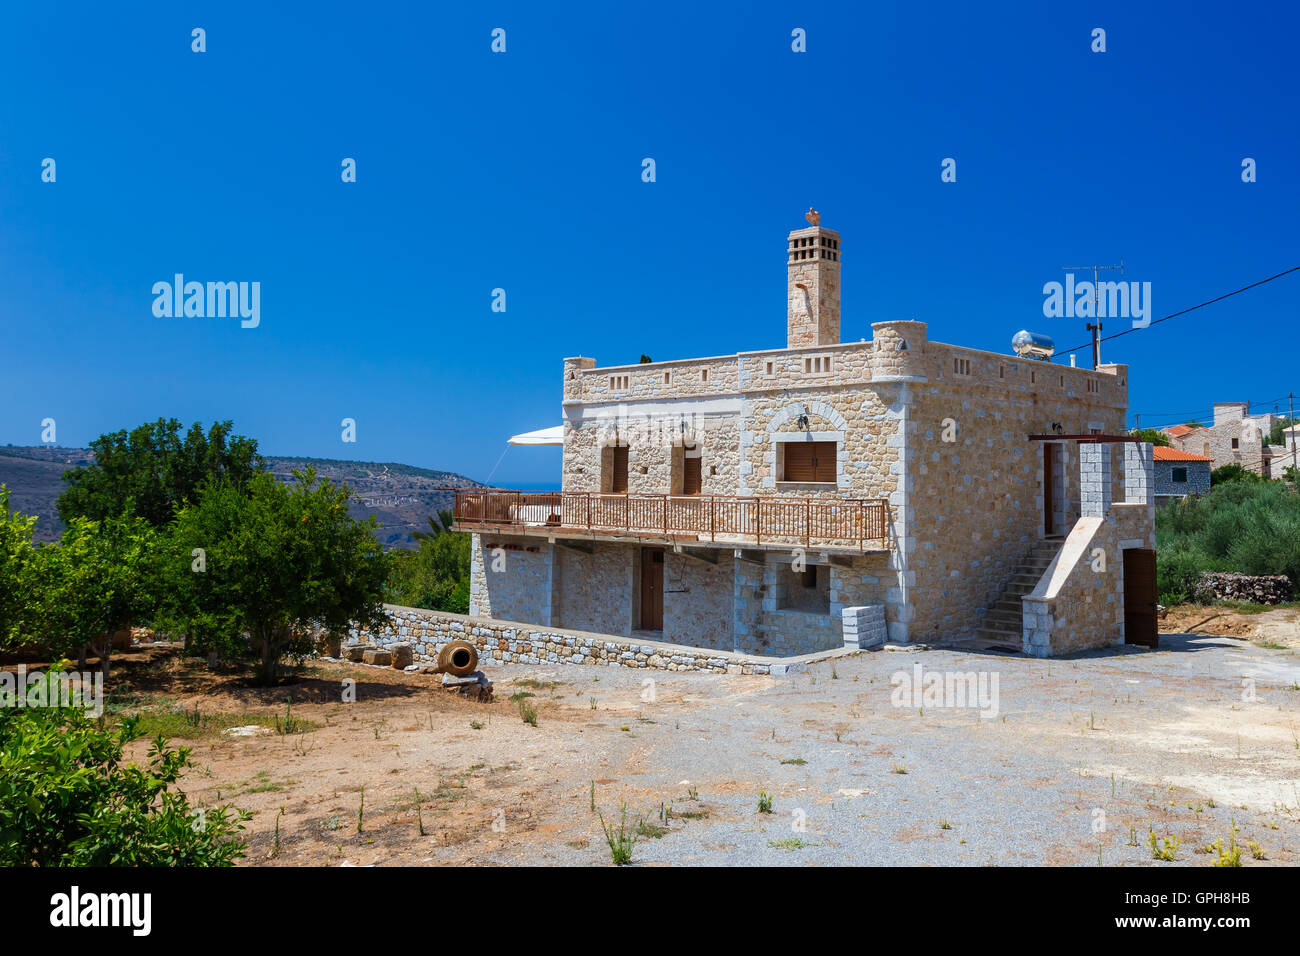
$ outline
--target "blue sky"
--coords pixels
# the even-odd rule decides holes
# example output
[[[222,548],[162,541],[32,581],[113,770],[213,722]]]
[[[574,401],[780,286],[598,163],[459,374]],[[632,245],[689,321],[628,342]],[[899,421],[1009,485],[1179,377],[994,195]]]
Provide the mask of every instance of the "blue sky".
[[[1087,341],[1082,319],[1044,319],[1042,284],[1063,278],[1061,266],[1125,261],[1128,280],[1150,281],[1157,318],[1300,263],[1300,125],[1295,121],[1297,10],[1202,4],[312,4],[310,14],[229,3],[7,4],[0,14],[0,387],[0,443],[37,444],[43,418],[54,418],[65,447],[163,415],[189,421],[231,418],[268,453],[399,461],[487,478],[509,434],[559,423],[561,357],[584,353],[606,366],[785,345],[785,236],[812,203],[843,237],[843,337],[868,338],[872,321],[915,317],[939,340],[1002,352],[1022,326],[1048,333],[1062,348]],[[1213,401],[1271,402],[1300,387],[1295,351],[1300,274],[1103,346],[1103,360],[1131,364],[1131,412],[1150,425],[1208,415]],[[260,281],[261,325],[244,330],[236,319],[154,317],[152,285],[178,272],[197,281]],[[494,484],[539,488],[559,481],[556,450],[514,448],[492,478]],[[340,182],[342,158],[357,159],[357,183]],[[939,181],[944,157],[957,159],[957,183]],[[1241,182],[1242,158],[1257,160],[1258,182]],[[341,442],[342,418],[357,420],[357,443]],[[192,28],[206,29],[207,53],[191,52]],[[1107,52],[1090,51],[1093,28],[1107,30]],[[791,52],[792,29],[807,31],[807,53]],[[495,27],[506,29],[507,53],[490,52]],[[656,160],[657,182],[641,182],[642,158]],[[41,182],[43,158],[56,159],[56,183]],[[493,288],[506,289],[507,312],[491,311]]]

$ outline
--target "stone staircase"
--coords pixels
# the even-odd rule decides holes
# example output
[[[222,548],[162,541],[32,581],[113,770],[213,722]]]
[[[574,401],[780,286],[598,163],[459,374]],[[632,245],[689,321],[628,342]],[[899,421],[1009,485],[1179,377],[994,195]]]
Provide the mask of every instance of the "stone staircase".
[[[1025,560],[1015,569],[1006,588],[997,601],[988,608],[981,627],[976,632],[977,641],[984,646],[1020,650],[1023,642],[1022,623],[1022,597],[1032,591],[1060,549],[1064,540],[1063,536],[1048,537],[1037,543]]]

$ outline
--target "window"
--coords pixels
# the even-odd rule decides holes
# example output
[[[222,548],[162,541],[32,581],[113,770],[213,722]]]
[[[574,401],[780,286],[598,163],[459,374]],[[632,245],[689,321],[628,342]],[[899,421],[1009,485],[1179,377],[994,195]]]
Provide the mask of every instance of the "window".
[[[628,472],[629,450],[628,446],[613,446],[612,452],[611,485],[610,489],[611,493],[624,494],[628,492]]]
[[[831,356],[808,356],[804,358],[804,375],[818,375],[829,374],[832,370],[832,361]]]
[[[813,565],[806,568],[800,575],[800,582],[804,588],[817,588],[817,566]]]
[[[774,364],[771,360],[766,363],[766,373],[769,377],[774,374]]]
[[[701,382],[708,382],[708,369],[701,369]]]
[[[1099,393],[1099,381],[1092,379],[1088,379],[1087,382],[1086,389],[1088,393]]]
[[[835,442],[819,441],[790,441],[782,443],[784,459],[783,480],[789,482],[824,483],[832,484],[836,482],[837,447]]]
[[[1172,481],[1176,483],[1183,483],[1187,482],[1187,467],[1174,467],[1172,470]]]
[[[629,376],[625,375],[619,376],[610,376],[610,390],[626,390],[629,386]]]
[[[1233,438],[1231,441],[1231,448],[1235,450],[1239,448],[1239,439]]]
[[[971,363],[969,358],[954,358],[953,362],[954,366],[954,374],[961,376],[969,376],[971,373]]]

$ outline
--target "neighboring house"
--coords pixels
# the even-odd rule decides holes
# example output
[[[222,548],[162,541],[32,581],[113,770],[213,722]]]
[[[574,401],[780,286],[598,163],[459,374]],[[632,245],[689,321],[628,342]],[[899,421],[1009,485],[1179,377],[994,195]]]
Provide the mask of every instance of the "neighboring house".
[[[1248,404],[1243,402],[1214,403],[1213,424],[1209,427],[1192,430],[1178,437],[1173,436],[1174,429],[1168,429],[1166,433],[1170,434],[1172,446],[1184,451],[1213,458],[1213,469],[1234,463],[1264,477],[1272,477],[1272,462],[1275,455],[1286,452],[1281,446],[1268,446],[1265,440],[1279,418],[1271,413],[1250,415]]]
[[[1187,452],[1171,447],[1154,446],[1155,503],[1158,508],[1173,500],[1210,491],[1212,458]]]
[[[1192,443],[1196,441],[1196,433],[1204,431],[1203,426],[1196,424],[1186,424],[1173,426],[1160,430],[1170,438],[1171,446],[1184,450],[1191,450],[1183,446],[1185,442]]]
[[[870,340],[841,341],[841,239],[810,211],[810,225],[787,236],[787,343],[781,348],[675,361],[599,367],[591,357],[563,361],[562,492],[462,492],[456,504],[457,530],[472,532],[471,615],[745,653],[790,655],[854,644],[876,631],[897,642],[970,638],[1043,656],[1113,643],[1125,633],[1124,565],[1137,582],[1132,603],[1154,636],[1153,463],[1149,444],[1098,441],[1125,431],[1129,368],[1114,363],[1090,370],[929,341],[925,322],[899,320],[872,323]],[[737,315],[735,329],[750,330],[753,320]]]

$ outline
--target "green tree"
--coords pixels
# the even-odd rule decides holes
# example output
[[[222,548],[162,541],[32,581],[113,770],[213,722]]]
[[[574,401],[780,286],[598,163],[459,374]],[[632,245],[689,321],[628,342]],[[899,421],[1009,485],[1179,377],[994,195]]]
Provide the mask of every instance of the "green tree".
[[[1262,480],[1260,476],[1246,469],[1241,464],[1231,463],[1212,470],[1211,475],[1211,482],[1212,486],[1233,482],[1258,482]]]
[[[1284,417],[1275,422],[1266,439],[1266,444],[1277,445],[1289,444],[1286,440],[1285,429],[1295,424],[1297,420],[1289,417]]]
[[[428,515],[427,520],[430,529],[429,533],[417,531],[412,533],[412,538],[422,542],[451,532],[454,520],[454,516],[452,510],[439,510],[436,517]]]
[[[285,656],[300,658],[314,649],[308,633],[315,626],[337,631],[353,623],[380,626],[386,619],[381,602],[391,562],[375,538],[376,517],[359,522],[348,514],[349,488],[326,480],[318,482],[314,468],[294,471],[295,483],[283,484],[264,471],[253,476],[246,490],[228,482],[205,486],[196,502],[181,508],[167,550],[168,615],[175,620],[192,622],[196,636],[210,649],[218,642],[237,651],[242,634],[247,633],[258,659],[256,677],[261,684],[279,681]]]
[[[46,706],[29,708],[0,707],[0,865],[11,867],[44,866],[229,866],[247,847],[236,837],[249,815],[232,807],[194,808],[175,785],[191,761],[188,749],[171,750],[160,735],[148,753],[148,767],[122,762],[123,746],[131,738],[129,719],[115,735],[100,729],[79,709]]]
[[[1149,442],[1154,445],[1168,447],[1171,443],[1169,436],[1163,432],[1150,428],[1136,429],[1129,432],[1130,437],[1138,438],[1144,442]]]
[[[0,485],[0,645],[7,643],[11,632],[17,624],[25,575],[34,550],[32,543],[33,530],[37,519],[11,510],[9,506],[9,493],[5,485]]]
[[[264,467],[255,440],[230,434],[234,424],[229,421],[214,423],[205,434],[201,424],[195,422],[183,436],[178,419],[161,420],[101,436],[90,444],[95,453],[95,464],[70,469],[62,475],[67,487],[55,503],[60,516],[66,523],[79,516],[96,520],[125,513],[130,500],[135,513],[158,529],[169,523],[178,507],[193,499],[201,485],[209,479],[225,479],[242,488]]]
[[[19,643],[37,646],[53,654],[84,657],[88,647],[99,656],[101,669],[106,676],[110,669],[113,633],[151,617],[157,605],[157,535],[145,520],[128,513],[98,521],[74,517],[58,542],[34,548],[18,580],[23,596],[13,637]]]
[[[385,589],[388,603],[456,613],[469,613],[470,534],[449,532],[433,536],[423,535],[418,550],[398,550],[393,552],[394,566]]]

